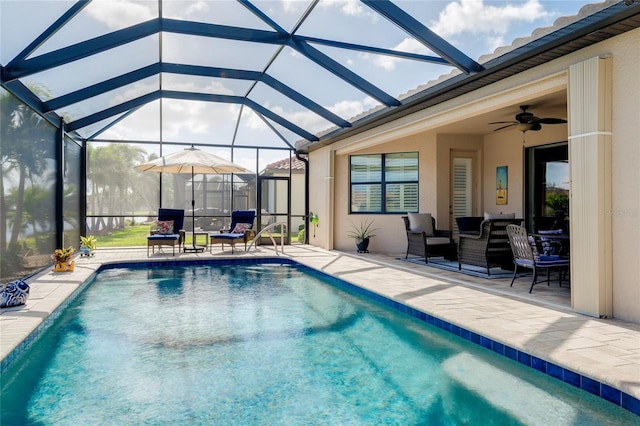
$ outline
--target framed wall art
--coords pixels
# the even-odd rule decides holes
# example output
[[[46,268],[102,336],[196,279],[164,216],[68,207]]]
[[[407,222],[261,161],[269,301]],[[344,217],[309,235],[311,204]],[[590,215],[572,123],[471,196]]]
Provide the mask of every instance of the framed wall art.
[[[496,170],[496,205],[506,205],[508,198],[508,166],[499,166]]]

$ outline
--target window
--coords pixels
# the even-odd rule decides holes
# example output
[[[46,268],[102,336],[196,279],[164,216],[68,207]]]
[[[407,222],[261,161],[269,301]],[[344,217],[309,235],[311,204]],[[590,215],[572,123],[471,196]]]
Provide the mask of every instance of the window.
[[[358,155],[350,157],[350,195],[351,213],[395,213],[418,212],[418,152],[411,153],[378,154],[372,155]]]

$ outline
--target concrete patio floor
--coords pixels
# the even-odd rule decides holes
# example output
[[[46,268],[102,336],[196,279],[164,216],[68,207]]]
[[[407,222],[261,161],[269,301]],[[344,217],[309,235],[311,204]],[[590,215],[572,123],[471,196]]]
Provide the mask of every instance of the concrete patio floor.
[[[572,311],[570,307],[570,291],[566,286],[561,288],[555,282],[549,287],[542,284],[535,286],[532,294],[528,294],[529,278],[518,279],[513,287],[509,287],[510,278],[484,279],[405,262],[399,259],[402,255],[358,254],[351,252],[329,251],[306,245],[292,245],[284,247],[284,254],[275,254],[273,247],[260,246],[248,252],[239,249],[233,255],[229,249],[223,252],[219,248],[212,253],[181,253],[173,257],[169,249],[148,257],[146,247],[115,249],[98,249],[94,257],[76,257],[75,272],[57,273],[45,271],[28,280],[31,287],[30,298],[25,306],[0,310],[0,354],[4,368],[15,351],[41,323],[104,263],[162,260],[187,260],[197,258],[210,259],[283,256],[346,281],[483,336],[613,387],[640,400],[640,326],[616,320],[594,318]]]

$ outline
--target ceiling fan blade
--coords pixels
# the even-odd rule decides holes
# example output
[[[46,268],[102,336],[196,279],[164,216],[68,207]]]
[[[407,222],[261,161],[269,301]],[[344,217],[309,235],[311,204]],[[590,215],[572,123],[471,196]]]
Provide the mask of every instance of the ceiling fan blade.
[[[567,120],[562,119],[558,118],[542,118],[538,120],[539,123],[546,124],[560,124],[567,123]]]
[[[490,125],[504,125],[493,130],[497,131],[514,126],[516,126],[524,132],[529,130],[534,131],[538,131],[542,129],[542,124],[560,124],[567,123],[567,120],[559,118],[540,118],[532,113],[527,111],[530,106],[528,105],[521,105],[521,112],[515,115],[515,121],[499,121],[487,123]]]
[[[496,129],[494,129],[494,132],[497,131],[510,127],[514,126],[518,124],[521,124],[519,123],[512,123],[510,124],[509,124],[505,126],[500,127]]]

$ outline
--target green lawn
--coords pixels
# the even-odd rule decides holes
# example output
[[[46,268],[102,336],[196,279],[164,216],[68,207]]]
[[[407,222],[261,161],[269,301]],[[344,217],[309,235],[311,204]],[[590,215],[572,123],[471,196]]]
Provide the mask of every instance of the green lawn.
[[[114,247],[146,246],[146,239],[150,231],[150,225],[146,224],[147,225],[136,225],[124,227],[126,229],[115,231],[105,235],[97,235],[97,248]],[[186,234],[186,244],[191,244],[191,235],[188,231]],[[291,242],[294,243],[298,241],[298,235],[297,233],[291,236]],[[276,241],[279,242],[280,233],[274,233],[273,236]]]
[[[125,229],[112,232],[112,233],[104,235],[97,235],[97,248],[106,247],[119,247],[142,246],[146,246],[146,238],[149,234],[150,230],[150,225],[136,225],[124,227]]]

